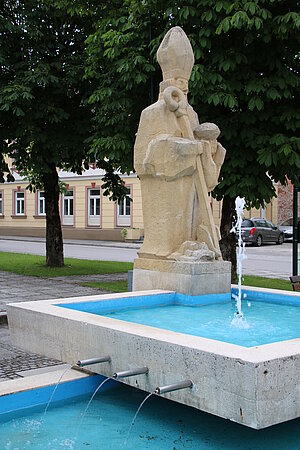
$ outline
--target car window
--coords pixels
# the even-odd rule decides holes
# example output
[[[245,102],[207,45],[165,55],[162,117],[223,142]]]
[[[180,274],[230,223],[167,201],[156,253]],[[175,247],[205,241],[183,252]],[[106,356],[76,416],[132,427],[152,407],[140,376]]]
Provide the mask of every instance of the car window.
[[[290,218],[285,221],[281,223],[281,226],[292,226],[293,224],[293,218]]]
[[[242,223],[241,227],[244,228],[249,227],[253,227],[253,222],[251,220],[245,219],[242,222]]]
[[[268,227],[272,229],[275,229],[276,227],[274,224],[268,221],[266,221],[267,228]]]
[[[256,220],[255,222],[255,226],[260,227],[266,227],[267,225],[266,226],[266,221],[264,220]]]

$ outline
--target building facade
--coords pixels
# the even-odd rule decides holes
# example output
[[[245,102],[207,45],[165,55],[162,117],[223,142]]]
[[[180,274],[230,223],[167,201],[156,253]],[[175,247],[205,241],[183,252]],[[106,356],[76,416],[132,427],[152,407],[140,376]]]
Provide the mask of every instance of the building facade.
[[[128,196],[121,201],[117,202],[110,201],[108,197],[103,195],[102,188],[102,182],[103,172],[97,168],[92,166],[81,175],[60,171],[59,176],[66,186],[67,191],[60,195],[60,211],[63,234],[63,238],[76,239],[101,240],[109,240],[120,241],[125,239],[130,240],[137,240],[143,237],[143,219],[140,183],[136,174],[122,175],[122,179],[128,190]],[[13,183],[0,184],[0,235],[21,236],[45,236],[45,199],[43,190],[32,193],[26,189],[28,183],[16,172],[11,164],[15,179]],[[280,206],[282,200],[274,198],[266,207],[258,210],[245,211],[245,217],[264,217],[276,224],[281,222],[282,216]],[[219,227],[221,218],[221,203],[211,198],[211,205],[215,222]]]

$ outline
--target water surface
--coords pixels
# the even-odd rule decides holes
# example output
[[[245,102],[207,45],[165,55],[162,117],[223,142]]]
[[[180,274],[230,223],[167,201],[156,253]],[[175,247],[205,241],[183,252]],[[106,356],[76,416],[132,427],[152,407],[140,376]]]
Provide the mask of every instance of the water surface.
[[[251,347],[300,337],[300,307],[246,300],[242,302],[242,309],[249,328],[240,328],[233,326],[232,321],[236,308],[234,302],[218,303],[209,305],[193,306],[170,305],[154,307],[114,311],[103,314],[100,310],[98,314],[117,319],[142,324],[173,331],[217,340],[247,347]]]
[[[42,426],[40,422],[43,409],[23,411],[13,418],[9,415],[0,415],[0,435],[1,449],[10,450],[25,450],[65,449],[116,450],[120,448],[130,450],[185,450],[234,450],[277,450],[282,449],[299,450],[300,434],[300,419],[292,421],[262,430],[253,430],[231,422],[153,395],[142,408],[132,429],[126,445],[124,444],[129,427],[137,409],[147,393],[120,384],[98,394],[93,401],[78,431],[81,416],[91,395],[67,403],[59,402],[55,405],[51,404]]]

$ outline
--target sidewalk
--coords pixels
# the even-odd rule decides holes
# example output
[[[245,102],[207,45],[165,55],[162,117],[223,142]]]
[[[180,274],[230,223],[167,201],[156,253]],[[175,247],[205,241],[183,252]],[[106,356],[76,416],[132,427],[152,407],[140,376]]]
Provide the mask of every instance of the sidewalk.
[[[41,278],[21,276],[13,273],[0,271],[0,393],[1,391],[1,382],[10,379],[20,378],[51,370],[59,365],[63,364],[62,362],[24,351],[10,344],[9,328],[6,322],[6,307],[7,303],[50,299],[55,298],[92,295],[110,292],[95,288],[83,287],[79,283],[90,281],[105,281],[122,280],[127,279],[127,273],[115,274],[96,275],[49,278]]]
[[[108,241],[90,240],[62,239],[64,244],[93,246],[106,247],[123,248],[134,249],[138,249],[141,247],[142,241],[132,242]],[[0,240],[22,241],[25,242],[40,242],[44,243],[46,242],[45,238],[40,237],[12,236],[4,236],[0,235]]]
[[[78,283],[92,281],[104,281],[127,280],[127,273],[115,274],[76,276],[49,278],[41,278],[18,275],[13,273],[0,271],[0,314],[6,313],[6,307],[7,303],[43,300],[56,298],[82,296],[105,293],[110,291],[101,290],[96,288],[84,287]]]
[[[1,381],[5,381],[11,379],[21,378],[39,373],[41,372],[50,371],[53,366],[57,366],[62,364],[61,362],[53,359],[47,358],[43,356],[27,352],[11,345],[9,335],[9,330],[7,325],[3,324],[0,327],[0,393],[1,391]]]

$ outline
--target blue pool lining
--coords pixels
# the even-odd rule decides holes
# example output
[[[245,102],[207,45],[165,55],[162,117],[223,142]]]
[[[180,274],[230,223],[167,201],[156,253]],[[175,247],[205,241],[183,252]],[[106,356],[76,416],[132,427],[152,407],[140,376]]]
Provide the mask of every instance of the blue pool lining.
[[[257,291],[242,289],[242,300],[248,301],[259,301],[269,303],[286,305],[293,306],[300,306],[300,296],[275,293],[263,291]],[[238,293],[238,288],[232,288],[231,290],[232,294],[237,295]]]
[[[56,304],[56,306],[74,310],[97,314],[99,315],[124,310],[159,307],[172,305],[187,306],[202,306],[220,303],[226,303],[231,301],[231,296],[238,294],[238,288],[232,288],[231,293],[215,294],[211,294],[196,296],[190,296],[174,292],[145,295],[140,295],[128,297],[122,297],[99,301],[92,301]],[[300,297],[291,295],[242,289],[242,301],[260,301],[268,303],[272,303],[295,306],[300,306]]]
[[[231,293],[221,294],[212,294],[197,296],[188,296],[173,292],[171,293],[166,293],[128,297],[122,297],[114,299],[102,301],[94,301],[59,304],[55,305],[65,308],[91,313],[104,314],[115,311],[146,308],[153,307],[157,307],[173,305],[188,306],[194,306],[207,305],[217,303],[226,303],[231,301]]]
[[[0,396],[0,416],[11,412],[47,404],[53,392],[55,385],[49,385],[51,386],[46,386]],[[59,383],[53,397],[53,402],[70,399],[81,395],[93,393],[98,386],[106,377],[99,375],[95,375],[75,380],[69,381]],[[103,390],[111,388],[112,384],[116,384],[116,380],[111,380],[103,385]]]

